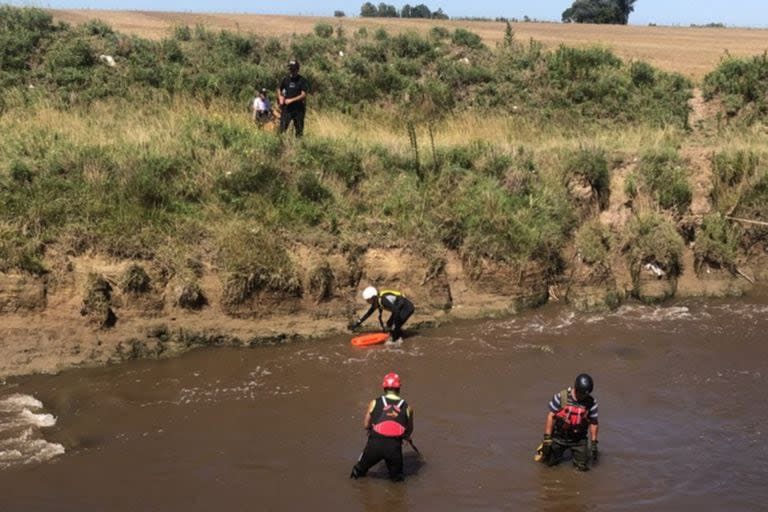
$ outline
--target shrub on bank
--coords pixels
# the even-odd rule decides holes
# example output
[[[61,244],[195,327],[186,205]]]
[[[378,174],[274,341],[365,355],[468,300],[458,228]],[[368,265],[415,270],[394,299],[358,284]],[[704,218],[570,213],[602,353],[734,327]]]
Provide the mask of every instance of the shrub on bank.
[[[766,168],[765,164],[761,162],[761,156],[753,151],[736,150],[738,151],[725,151],[717,153],[712,157],[713,183],[711,198],[718,212],[728,212],[738,204],[743,193],[747,190]]]
[[[566,161],[564,170],[566,183],[574,177],[579,177],[588,183],[598,200],[600,209],[605,209],[608,205],[610,198],[610,179],[608,162],[604,150],[597,148],[582,148],[577,151],[569,155]]]
[[[704,217],[701,227],[697,233],[694,249],[694,255],[697,273],[705,262],[734,272],[739,243],[739,229],[730,223],[722,214],[714,213]]]
[[[690,205],[692,198],[692,191],[688,180],[687,173],[682,160],[674,149],[652,150],[642,155],[637,171],[639,177],[643,184],[662,208],[672,210],[679,214],[685,213]]]
[[[671,220],[656,212],[642,212],[630,219],[627,225],[623,245],[624,251],[627,255],[629,266],[633,279],[637,280],[644,265],[650,263],[660,266],[667,274],[673,277],[679,275],[682,270],[682,264],[681,259],[684,246],[684,242]]]
[[[768,53],[762,55],[745,58],[729,56],[723,60],[717,68],[705,76],[702,86],[705,99],[710,100],[717,97],[723,98],[732,115],[740,114],[749,123],[764,119],[768,113]]]
[[[581,258],[585,263],[596,266],[609,267],[609,256],[611,249],[611,236],[607,227],[602,224],[599,220],[595,219],[580,226],[575,235],[575,246]]]
[[[124,97],[140,101],[156,97],[157,92],[170,95],[190,94],[207,102],[220,97],[239,104],[248,100],[257,86],[272,90],[285,73],[285,62],[292,57],[299,58],[311,86],[313,106],[349,112],[373,106],[395,113],[434,118],[455,110],[492,108],[510,112],[523,105],[528,116],[552,117],[578,122],[621,122],[686,125],[691,84],[681,76],[662,72],[642,63],[625,64],[608,50],[596,48],[581,49],[562,47],[548,54],[539,44],[513,45],[492,53],[478,35],[461,28],[451,33],[437,28],[425,35],[409,32],[391,36],[380,30],[372,37],[361,34],[354,38],[332,37],[327,26],[318,25],[315,33],[294,35],[283,40],[196,27],[177,27],[169,38],[156,42],[117,33],[102,22],[94,21],[77,28],[53,25],[49,15],[36,9],[4,7],[0,14],[0,79],[0,87],[35,85],[59,96],[63,105],[87,103],[99,98]],[[110,67],[97,59],[102,54],[114,56],[117,65]]]

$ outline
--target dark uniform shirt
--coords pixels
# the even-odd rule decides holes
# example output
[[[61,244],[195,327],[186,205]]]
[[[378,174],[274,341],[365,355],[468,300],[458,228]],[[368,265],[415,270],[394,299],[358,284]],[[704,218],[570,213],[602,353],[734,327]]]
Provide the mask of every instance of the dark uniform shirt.
[[[309,88],[307,80],[302,75],[298,74],[294,76],[288,76],[283,79],[280,85],[280,89],[283,96],[287,99],[298,97],[303,92],[308,92]],[[305,111],[305,100],[301,100],[282,107],[283,108],[290,112]]]

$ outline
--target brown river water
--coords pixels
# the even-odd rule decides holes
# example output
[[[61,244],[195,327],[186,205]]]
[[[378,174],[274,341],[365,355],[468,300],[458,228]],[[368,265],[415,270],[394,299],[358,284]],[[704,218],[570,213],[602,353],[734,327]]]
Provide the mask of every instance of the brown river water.
[[[175,511],[310,510],[365,511],[448,510],[689,511],[712,510],[765,511],[768,497],[768,346],[766,342],[768,298],[680,303],[660,308],[630,304],[608,314],[576,314],[555,305],[506,319],[457,323],[413,332],[400,347],[353,348],[346,337],[251,349],[201,349],[177,358],[8,380],[0,389],[0,511]],[[568,462],[552,469],[532,461],[533,451],[540,440],[549,399],[583,370],[594,376],[600,409],[600,463],[588,473],[577,473]],[[406,483],[390,483],[379,465],[364,480],[349,480],[349,473],[365,442],[361,419],[368,401],[377,396],[382,374],[397,370],[403,379],[403,395],[415,409],[415,443],[423,457],[405,447]]]

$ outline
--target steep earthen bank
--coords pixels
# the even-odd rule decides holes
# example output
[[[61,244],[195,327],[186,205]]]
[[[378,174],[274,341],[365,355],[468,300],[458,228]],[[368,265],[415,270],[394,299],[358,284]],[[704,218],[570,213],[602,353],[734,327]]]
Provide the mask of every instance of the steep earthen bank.
[[[552,301],[565,301],[579,311],[612,308],[634,297],[647,302],[673,297],[719,297],[745,294],[754,286],[744,278],[714,269],[705,269],[696,276],[688,253],[683,274],[677,280],[660,279],[647,270],[634,280],[619,264],[612,270],[593,270],[573,256],[558,278],[550,278],[536,266],[512,267],[490,264],[467,268],[454,252],[429,260],[403,249],[368,249],[352,260],[341,255],[322,254],[305,247],[297,247],[293,254],[301,283],[296,292],[285,294],[257,291],[234,308],[224,300],[226,279],[214,269],[205,269],[200,280],[204,300],[194,309],[179,303],[179,283],[146,262],[140,262],[150,279],[145,292],[137,293],[123,290],[119,283],[137,262],[113,261],[91,256],[59,256],[50,266],[56,270],[41,278],[25,275],[0,273],[0,377],[36,373],[50,373],[77,366],[108,364],[132,359],[167,357],[202,345],[231,346],[253,346],[343,333],[346,324],[364,309],[358,290],[369,283],[401,289],[413,299],[418,309],[409,327],[414,330],[458,318],[477,318],[509,314]],[[757,259],[742,264],[745,273],[754,277],[757,287],[768,279],[768,264]],[[108,291],[103,308],[93,308],[92,297],[94,275]],[[327,280],[319,291],[310,270],[316,268],[321,261]]]

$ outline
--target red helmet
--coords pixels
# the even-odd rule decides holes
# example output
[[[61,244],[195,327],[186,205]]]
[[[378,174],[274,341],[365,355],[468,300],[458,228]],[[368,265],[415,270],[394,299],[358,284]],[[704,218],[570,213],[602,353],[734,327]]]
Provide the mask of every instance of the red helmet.
[[[399,389],[401,386],[400,378],[398,374],[391,372],[387,374],[383,377],[382,387],[385,389]]]

